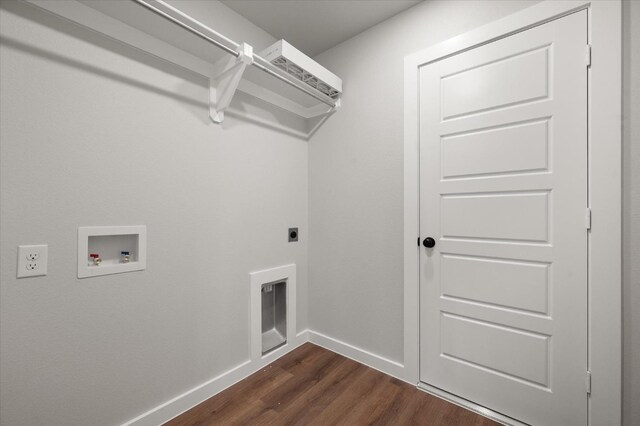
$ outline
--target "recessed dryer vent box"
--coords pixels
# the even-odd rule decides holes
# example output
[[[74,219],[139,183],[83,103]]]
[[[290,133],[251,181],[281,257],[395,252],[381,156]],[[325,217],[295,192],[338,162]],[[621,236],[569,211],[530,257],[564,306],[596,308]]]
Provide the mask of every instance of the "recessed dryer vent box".
[[[78,227],[78,278],[82,278],[127,272],[142,270],[146,269],[146,226],[99,226],[95,227]],[[95,260],[96,255],[100,260]]]
[[[330,97],[337,100],[342,92],[342,80],[334,74],[284,40],[280,40],[260,53],[262,57],[277,67]]]
[[[263,355],[286,343],[287,339],[287,319],[286,296],[286,281],[272,284],[263,284],[261,290],[262,314],[262,353]]]
[[[250,343],[252,360],[268,359],[273,360],[280,354],[286,351],[288,347],[300,341],[300,335],[297,335],[296,320],[296,264],[290,264],[250,273],[250,329],[251,336]]]

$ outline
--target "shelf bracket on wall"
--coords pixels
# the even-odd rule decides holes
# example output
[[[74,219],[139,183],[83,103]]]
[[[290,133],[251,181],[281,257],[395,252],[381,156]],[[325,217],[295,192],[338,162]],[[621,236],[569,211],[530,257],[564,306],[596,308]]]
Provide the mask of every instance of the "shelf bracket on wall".
[[[254,59],[252,46],[246,43],[241,43],[238,48],[238,57],[233,56],[224,58],[217,62],[210,77],[210,117],[213,122],[221,124],[224,119],[224,113],[227,109],[241,81],[247,66],[253,64]]]

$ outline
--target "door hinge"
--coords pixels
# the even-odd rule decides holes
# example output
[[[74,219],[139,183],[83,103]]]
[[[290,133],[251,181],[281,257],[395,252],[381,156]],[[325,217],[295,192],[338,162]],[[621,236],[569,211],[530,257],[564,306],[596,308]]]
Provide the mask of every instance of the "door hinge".
[[[585,50],[585,62],[587,67],[590,67],[592,62],[592,49],[590,44],[587,44]]]
[[[586,229],[589,230],[591,229],[592,221],[592,212],[590,208],[587,208],[586,211],[585,217],[585,221]]]
[[[587,394],[591,394],[591,371],[589,370],[586,371],[586,376],[585,380],[586,390]]]

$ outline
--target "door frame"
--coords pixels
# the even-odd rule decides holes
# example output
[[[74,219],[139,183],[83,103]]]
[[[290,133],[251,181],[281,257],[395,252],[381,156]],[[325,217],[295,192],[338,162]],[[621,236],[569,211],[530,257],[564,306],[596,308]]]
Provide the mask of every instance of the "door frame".
[[[404,66],[404,380],[419,384],[419,247],[416,243],[419,238],[419,67],[486,44],[584,9],[588,11],[588,39],[591,46],[591,65],[588,69],[588,198],[593,217],[593,225],[588,235],[588,367],[591,372],[592,390],[588,399],[588,417],[590,425],[621,424],[622,312],[621,289],[621,146],[622,59],[621,42],[621,0],[571,0],[565,1],[547,0],[509,16],[405,57]],[[457,403],[473,409],[475,404],[460,399]]]

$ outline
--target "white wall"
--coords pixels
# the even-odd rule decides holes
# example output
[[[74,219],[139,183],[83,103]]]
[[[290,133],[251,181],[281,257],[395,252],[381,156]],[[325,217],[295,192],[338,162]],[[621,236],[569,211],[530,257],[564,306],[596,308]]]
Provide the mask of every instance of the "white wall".
[[[317,60],[343,78],[345,91],[342,111],[331,117],[310,142],[309,163],[309,224],[310,228],[309,269],[309,324],[311,329],[397,362],[403,362],[403,61],[405,55],[432,45],[512,13],[534,3],[525,1],[446,1],[428,0],[317,56]],[[640,195],[640,150],[639,146],[640,102],[639,86],[640,64],[640,1],[626,1],[624,5],[624,111],[625,115],[623,171],[624,175],[624,376],[624,424],[630,426],[640,425],[640,322]]]
[[[640,176],[640,2],[627,0],[623,4],[623,361],[623,423],[627,426],[640,425],[640,355]]]
[[[249,271],[295,262],[298,267],[298,328],[306,329],[307,243],[307,142],[230,116],[221,127],[209,122],[207,81],[191,73],[24,4],[3,0],[0,15],[0,70],[1,246],[0,329],[1,343],[1,425],[107,425],[125,422],[249,359]],[[76,238],[78,225],[148,225],[148,266],[146,271],[79,280],[76,276]],[[15,280],[18,244],[49,244],[49,275],[37,278]],[[265,45],[274,39],[222,5],[209,19],[233,28],[244,40]],[[287,227],[300,226],[301,242],[287,244]],[[236,108],[260,110],[246,98]],[[277,122],[290,120],[284,114]]]

